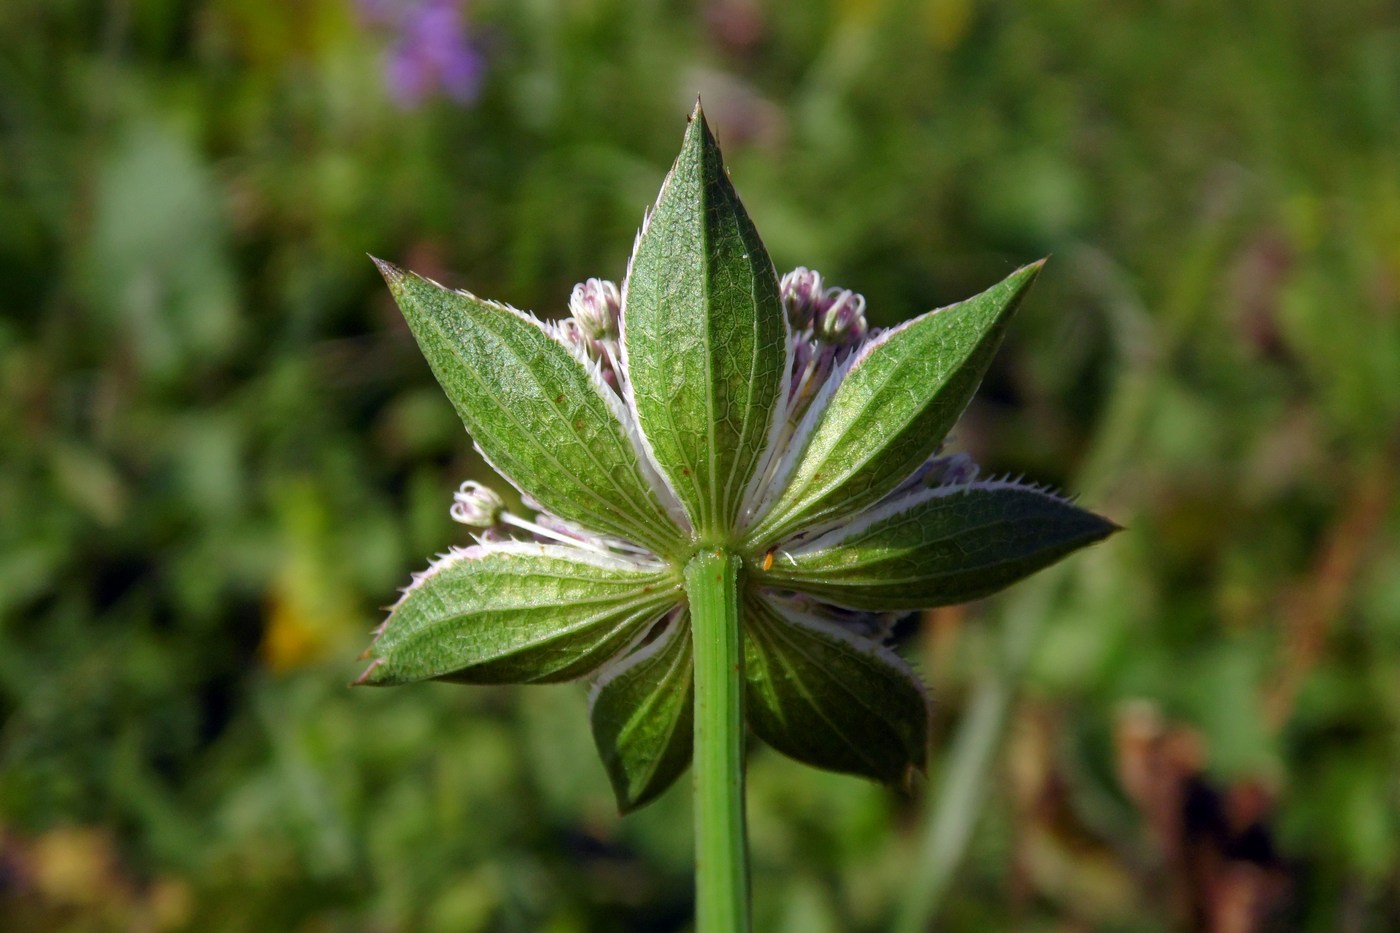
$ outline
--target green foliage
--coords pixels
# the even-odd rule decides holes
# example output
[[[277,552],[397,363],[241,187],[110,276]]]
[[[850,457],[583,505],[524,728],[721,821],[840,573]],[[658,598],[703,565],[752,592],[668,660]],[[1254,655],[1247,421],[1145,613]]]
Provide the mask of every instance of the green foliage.
[[[925,765],[928,739],[928,700],[915,672],[896,654],[868,638],[858,637],[835,619],[821,617],[780,601],[751,599],[747,608],[744,643],[748,714],[755,733],[773,747],[798,760],[821,768],[868,777],[893,785],[908,784]]]
[[[649,644],[603,668],[590,692],[590,718],[598,750],[614,787],[621,813],[643,806],[672,785],[689,766],[691,757],[694,688],[692,642],[685,612],[677,612]]]
[[[579,686],[345,691],[356,657],[406,569],[467,536],[447,518],[444,489],[488,475],[365,256],[366,251],[558,318],[573,282],[624,267],[637,224],[675,154],[680,115],[699,91],[778,271],[805,263],[868,296],[873,325],[972,295],[1034,256],[1053,256],[952,440],[988,467],[1049,482],[1127,527],[1031,602],[1045,623],[967,861],[946,898],[941,929],[1168,929],[1178,902],[1146,820],[1122,789],[1114,730],[1125,703],[1143,700],[1198,735],[1208,785],[1258,781],[1267,792],[1264,823],[1288,872],[1284,929],[1386,928],[1399,913],[1400,509],[1395,497],[1400,406],[1400,184],[1400,14],[1385,0],[1227,4],[977,4],[956,0],[749,4],[471,1],[466,14],[484,41],[488,70],[477,104],[395,111],[376,68],[386,37],[363,31],[343,0],[103,4],[9,0],[0,5],[0,838],[7,879],[0,914],[12,929],[681,929],[691,915],[689,801],[682,787],[622,821],[592,743]],[[908,800],[869,782],[805,767],[755,745],[749,772],[756,929],[887,931],[953,746],[1032,580],[982,605],[940,612],[899,629],[900,649],[935,686],[928,780]]]
[[[751,534],[757,540],[777,540],[800,525],[812,525],[843,518],[884,498],[938,450],[980,383],[1005,332],[1007,322],[1041,268],[1039,263],[1023,268],[984,293],[951,307],[934,311],[887,332],[857,354],[825,406],[813,404],[786,469],[780,467],[777,500]]]
[[[759,576],[763,583],[806,591],[847,607],[881,610],[912,609],[965,602],[991,594],[1047,566],[1075,550],[1106,537],[1115,530],[1113,523],[1044,492],[1011,484],[988,483],[976,488],[943,487],[910,493],[820,537],[779,552],[772,570]]]
[[[776,272],[727,175],[720,151],[697,106],[678,157],[639,236],[624,287],[622,324],[630,403],[655,460],[685,508],[700,541],[727,541],[736,527],[742,500],[779,419],[784,377],[785,334]]]
[[[485,456],[540,508],[539,525],[508,515],[497,495],[470,481],[457,494],[454,518],[488,530],[475,547],[450,552],[413,580],[366,653],[373,661],[356,683],[386,686],[433,678],[470,683],[542,683],[597,673],[591,716],[596,741],[622,810],[635,810],[679,777],[704,726],[677,721],[707,711],[701,647],[718,639],[711,689],[734,700],[710,727],[743,732],[745,679],[758,732],[802,761],[895,783],[924,766],[928,705],[918,678],[882,645],[889,627],[865,610],[916,609],[989,594],[1112,532],[1114,525],[1027,487],[947,474],[937,450],[987,369],[1012,311],[1040,267],[1028,267],[979,297],[878,335],[869,333],[854,295],[829,303],[785,279],[782,296],[768,255],[730,182],[717,144],[697,102],[675,163],[639,236],[623,287],[592,280],[574,290],[570,318],[552,326],[378,263],[436,376]],[[711,548],[737,566],[733,612],[705,620],[690,581]],[[738,882],[719,898],[747,891],[743,828],[741,799],[721,803],[720,852],[737,847]],[[784,608],[772,585],[831,600],[826,620]],[[742,761],[726,761],[716,786],[741,785]],[[798,358],[822,359],[820,382],[794,373]],[[704,900],[704,845],[697,854],[698,899]],[[531,539],[503,538],[509,526],[532,533]],[[675,640],[695,641],[696,664]],[[723,747],[743,748],[738,734],[719,739]],[[757,666],[746,679],[742,650]],[[674,495],[683,509],[662,514]],[[922,495],[901,489],[935,484]],[[783,571],[768,574],[776,554]]]
[[[676,575],[592,555],[578,548],[520,542],[452,551],[415,579],[388,617],[368,653],[374,660],[359,682],[374,685],[391,685],[433,678],[465,683],[509,683],[569,680],[593,670],[641,636],[662,610],[679,597]]]
[[[555,515],[668,552],[676,546],[680,538],[642,474],[639,454],[616,413],[619,404],[541,324],[512,309],[444,288],[382,262],[380,266],[436,375],[485,458]]]

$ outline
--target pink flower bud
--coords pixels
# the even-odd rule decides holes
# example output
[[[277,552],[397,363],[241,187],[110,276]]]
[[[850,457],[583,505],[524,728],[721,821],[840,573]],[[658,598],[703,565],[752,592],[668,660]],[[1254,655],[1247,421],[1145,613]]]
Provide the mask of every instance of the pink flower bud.
[[[453,496],[454,501],[449,512],[453,520],[468,526],[488,528],[497,524],[504,509],[504,502],[494,491],[475,481],[465,481]]]
[[[866,336],[868,329],[865,318],[865,300],[863,296],[849,290],[832,288],[823,295],[825,306],[817,325],[820,338],[836,345],[847,345],[857,343]]]
[[[592,278],[575,286],[570,298],[570,312],[585,335],[592,339],[616,339],[619,333],[620,295],[618,288],[613,282]]]
[[[799,267],[784,275],[780,284],[780,295],[792,329],[798,331],[812,327],[818,304],[822,294],[822,280],[820,274],[805,267]]]

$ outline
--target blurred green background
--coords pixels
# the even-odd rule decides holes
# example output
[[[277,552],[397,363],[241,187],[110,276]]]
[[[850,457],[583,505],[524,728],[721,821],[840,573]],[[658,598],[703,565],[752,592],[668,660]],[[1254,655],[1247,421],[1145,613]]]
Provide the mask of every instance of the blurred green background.
[[[1199,2],[900,0],[637,2],[611,0],[5,0],[0,10],[0,928],[20,930],[685,930],[691,914],[688,787],[621,821],[588,736],[584,687],[346,690],[371,626],[426,557],[466,538],[446,512],[457,483],[486,474],[366,257],[368,252],[544,315],[563,315],[571,283],[593,275],[620,279],[635,231],[672,158],[697,91],[780,271],[802,263],[867,296],[876,323],[887,324],[979,291],[1025,261],[1053,256],[956,438],[987,467],[1053,483],[1127,526],[1127,532],[999,598],[911,622],[902,649],[928,676],[937,706],[931,777],[909,797],[752,749],[750,810],[758,930],[886,930],[903,905],[906,930],[1394,930],[1400,903],[1400,8],[1384,0]]]

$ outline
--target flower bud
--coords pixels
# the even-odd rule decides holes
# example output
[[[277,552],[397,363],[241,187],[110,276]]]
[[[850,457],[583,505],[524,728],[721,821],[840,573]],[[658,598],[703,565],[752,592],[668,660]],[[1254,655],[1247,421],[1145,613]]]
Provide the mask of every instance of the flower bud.
[[[804,330],[812,326],[818,303],[822,294],[822,280],[820,274],[805,267],[799,267],[784,275],[780,284],[780,295],[791,326],[794,331]]]
[[[944,454],[936,451],[922,464],[896,489],[896,493],[903,494],[914,490],[967,484],[976,480],[980,471],[979,467],[968,453]]]
[[[585,336],[581,327],[575,319],[567,318],[555,322],[556,331],[561,340],[567,344],[587,349],[590,343],[589,339]]]
[[[483,544],[498,544],[508,542],[514,540],[506,527],[494,526],[483,530],[475,536],[478,541]]]
[[[811,341],[804,339],[793,341],[790,392],[795,392],[800,384],[811,375],[807,371],[808,366],[814,361],[815,349]]]
[[[453,496],[454,501],[450,511],[452,519],[462,524],[470,526],[488,528],[497,524],[504,509],[504,503],[498,494],[480,483],[473,481],[465,481]]]
[[[969,454],[961,452],[956,454],[936,456],[927,463],[929,468],[926,479],[926,485],[936,486],[962,485],[975,481],[981,469]]]
[[[575,285],[570,298],[570,312],[588,339],[617,339],[619,333],[620,293],[615,283],[590,277],[586,282]]]
[[[821,339],[834,344],[845,345],[857,343],[866,336],[868,329],[865,318],[865,300],[863,296],[849,290],[832,288],[824,294],[824,306],[818,326]]]
[[[959,453],[951,457],[943,475],[942,483],[947,484],[967,484],[976,480],[980,471],[978,466],[971,456],[965,453]]]

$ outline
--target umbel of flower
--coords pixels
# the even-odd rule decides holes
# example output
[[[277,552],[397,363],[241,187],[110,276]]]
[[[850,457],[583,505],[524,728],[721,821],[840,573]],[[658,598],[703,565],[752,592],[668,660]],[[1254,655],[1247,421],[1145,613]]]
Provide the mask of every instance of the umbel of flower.
[[[488,528],[471,547],[452,548],[412,579],[366,654],[372,661],[357,683],[387,685],[431,679],[480,684],[546,682],[592,677],[590,716],[596,744],[623,811],[635,808],[667,789],[690,764],[701,611],[693,605],[695,567],[719,567],[738,608],[740,708],[751,730],[772,747],[807,764],[899,784],[925,765],[928,699],[918,676],[884,641],[897,614],[984,597],[1111,533],[1115,525],[1038,486],[983,478],[967,456],[943,454],[943,441],[976,389],[1040,263],[1025,266],[978,296],[881,331],[867,327],[864,298],[801,268],[780,280],[722,165],[720,152],[697,106],[676,162],[640,231],[622,288],[593,278],[574,289],[570,318],[554,324],[381,263],[380,267],[428,361],[484,458],[523,494],[535,518],[514,516],[484,486],[464,483],[451,510],[459,521]]]

